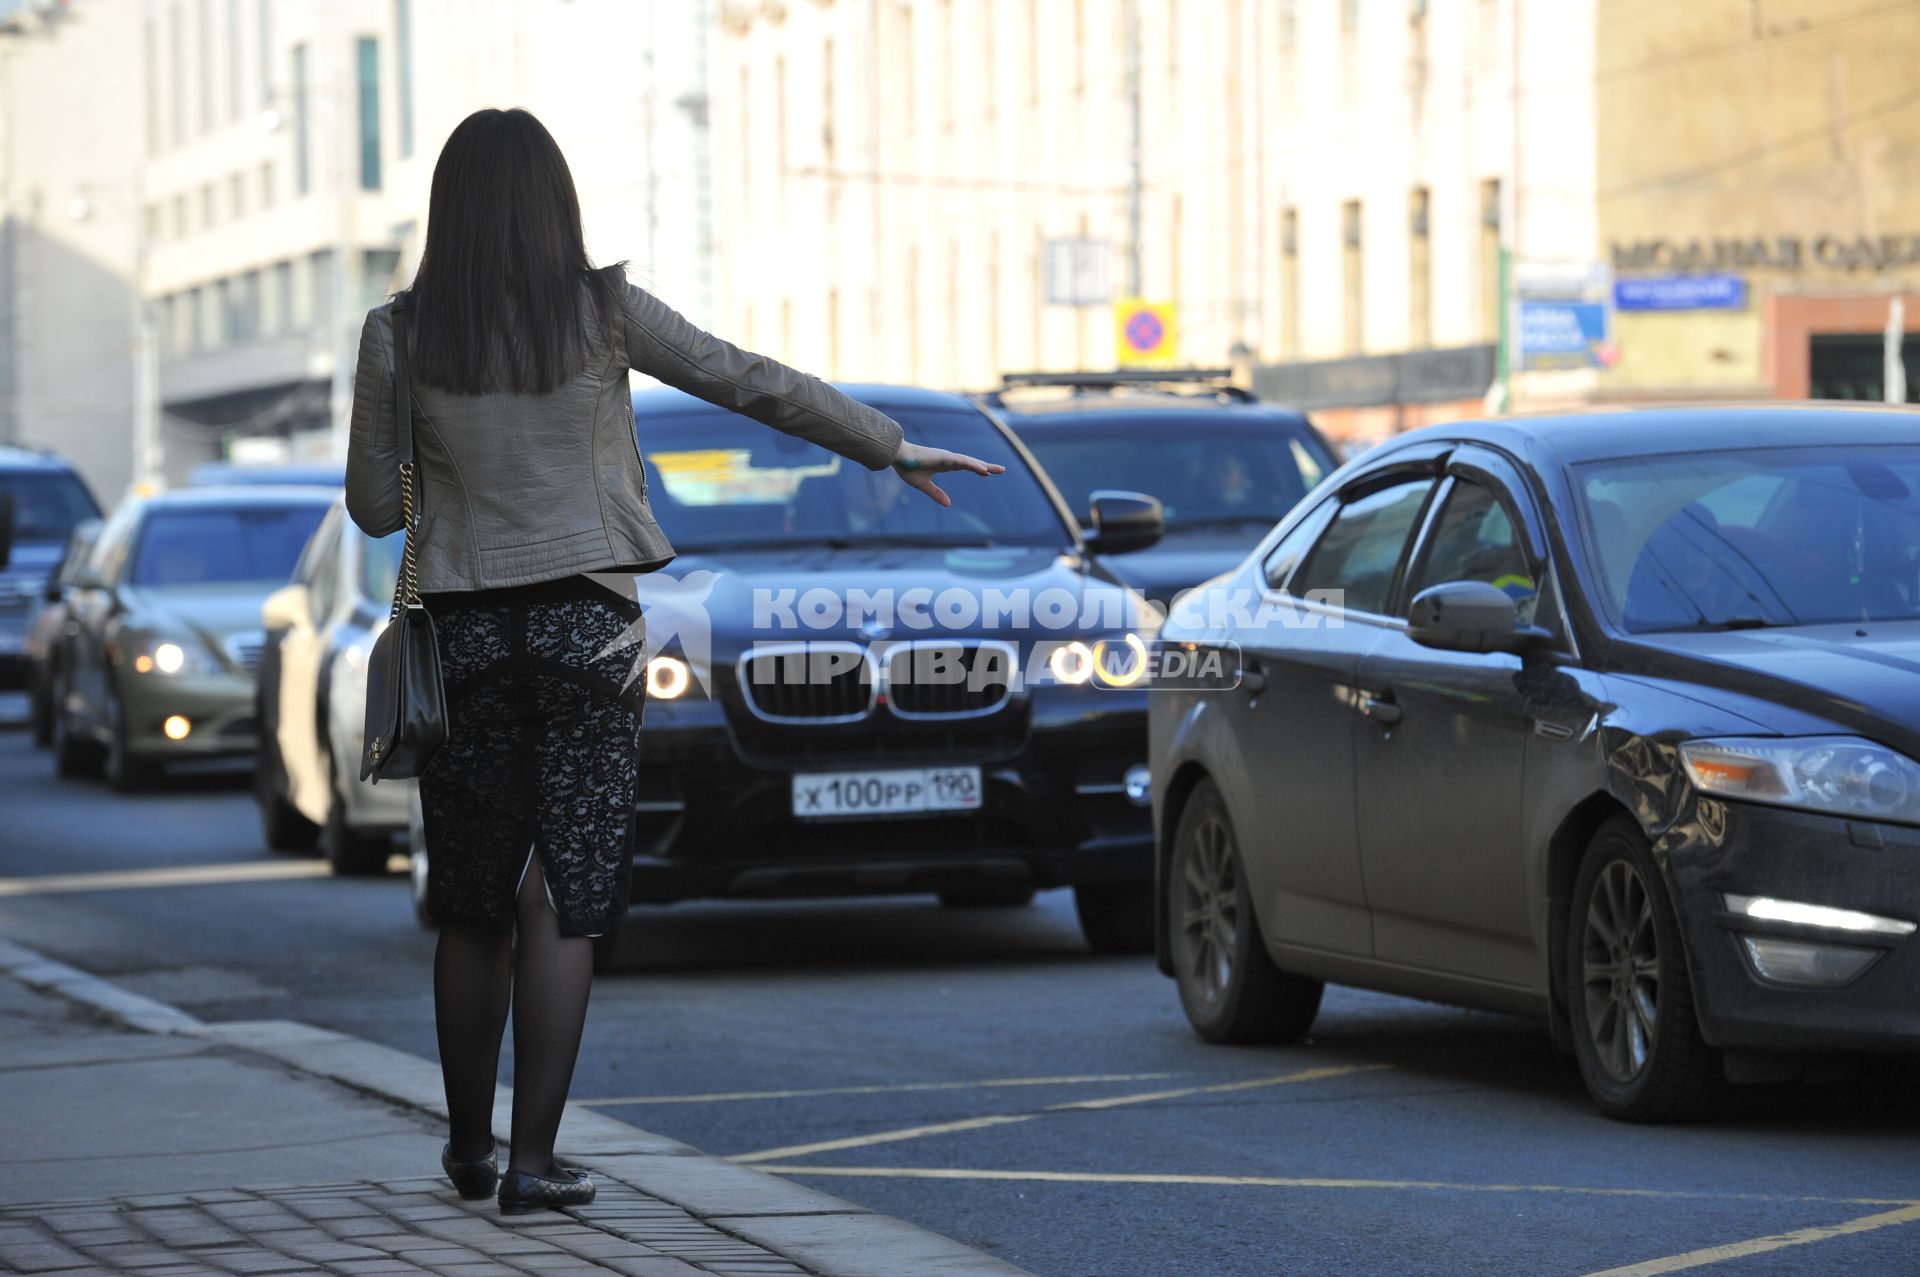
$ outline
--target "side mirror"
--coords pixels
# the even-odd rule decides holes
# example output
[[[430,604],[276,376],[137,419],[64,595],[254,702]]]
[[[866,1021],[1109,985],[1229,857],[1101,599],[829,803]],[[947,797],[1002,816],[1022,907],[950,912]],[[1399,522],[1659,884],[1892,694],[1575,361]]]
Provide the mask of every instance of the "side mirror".
[[[15,507],[12,493],[0,491],[0,569],[7,567],[10,561],[15,529]]]
[[[294,583],[280,588],[266,597],[261,606],[262,627],[270,631],[283,630],[309,622],[310,603],[307,588],[304,584]]]
[[[1086,539],[1087,550],[1096,554],[1122,554],[1146,548],[1158,542],[1164,534],[1164,516],[1162,504],[1156,497],[1140,492],[1098,490],[1091,493],[1091,519],[1093,531]]]
[[[1520,626],[1515,601],[1496,585],[1477,581],[1455,581],[1432,586],[1416,595],[1409,610],[1409,637],[1422,645],[1442,650],[1476,653],[1522,653],[1548,642],[1549,634],[1535,626]]]

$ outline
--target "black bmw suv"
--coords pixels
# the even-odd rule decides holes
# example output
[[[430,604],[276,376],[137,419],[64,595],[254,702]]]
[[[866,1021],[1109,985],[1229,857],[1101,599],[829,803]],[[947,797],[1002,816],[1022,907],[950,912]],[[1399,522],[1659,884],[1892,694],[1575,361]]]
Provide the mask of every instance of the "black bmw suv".
[[[1022,904],[1041,888],[1073,886],[1084,936],[1099,951],[1142,951],[1152,946],[1150,814],[1144,682],[1134,682],[1160,615],[1105,568],[1104,557],[1150,545],[1160,534],[1157,502],[1116,492],[1101,499],[1102,530],[1083,536],[1063,501],[1012,434],[963,397],[906,387],[841,386],[900,422],[908,438],[1004,464],[1000,477],[941,476],[953,506],[928,503],[887,469],[876,473],[674,390],[642,390],[632,398],[652,509],[680,552],[669,568],[638,578],[647,623],[647,701],[634,832],[633,902],[649,905],[703,897],[765,898],[930,893],[949,905]]]

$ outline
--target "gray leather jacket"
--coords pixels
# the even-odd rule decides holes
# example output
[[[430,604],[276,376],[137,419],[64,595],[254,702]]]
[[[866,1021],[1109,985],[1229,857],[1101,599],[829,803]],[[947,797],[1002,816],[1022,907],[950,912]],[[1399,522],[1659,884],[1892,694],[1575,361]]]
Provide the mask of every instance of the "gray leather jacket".
[[[416,376],[414,433],[420,507],[419,566],[422,592],[475,590],[526,584],[594,571],[651,570],[670,562],[675,552],[650,511],[632,416],[629,368],[878,470],[891,463],[902,439],[899,424],[814,378],[708,334],[637,286],[628,285],[612,332],[604,332],[592,305],[585,305],[587,346],[577,375],[547,395],[459,395],[420,384]],[[368,312],[360,343],[346,475],[346,506],[355,523],[370,535],[382,536],[403,527],[397,446],[390,303]]]

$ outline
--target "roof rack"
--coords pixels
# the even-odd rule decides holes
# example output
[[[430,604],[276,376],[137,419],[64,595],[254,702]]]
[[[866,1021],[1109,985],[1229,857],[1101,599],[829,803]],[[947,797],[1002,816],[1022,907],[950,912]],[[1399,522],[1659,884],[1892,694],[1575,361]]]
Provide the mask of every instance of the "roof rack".
[[[1180,369],[1120,369],[1109,371],[1045,372],[1020,372],[1003,374],[1001,387],[980,397],[997,407],[1002,405],[1005,391],[1037,387],[1068,387],[1078,393],[1133,388],[1188,386],[1204,387],[1204,393],[1241,402],[1258,402],[1250,391],[1231,383],[1232,370],[1227,368],[1184,368]]]

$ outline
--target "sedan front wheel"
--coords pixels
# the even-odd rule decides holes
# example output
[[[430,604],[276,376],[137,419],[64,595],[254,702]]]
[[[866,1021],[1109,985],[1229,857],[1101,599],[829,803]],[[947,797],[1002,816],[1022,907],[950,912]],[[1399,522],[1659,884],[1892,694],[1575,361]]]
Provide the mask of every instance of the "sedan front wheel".
[[[1698,1116],[1712,1109],[1725,1090],[1720,1055],[1701,1039],[1679,929],[1644,833],[1624,814],[1605,823],[1591,841],[1576,878],[1567,928],[1566,987],[1576,1057],[1591,1097],[1606,1115],[1627,1121],[1669,1121]]]
[[[1230,815],[1216,785],[1206,780],[1197,787],[1181,812],[1164,899],[1179,997],[1192,1027],[1203,1039],[1218,1043],[1290,1042],[1304,1036],[1316,1017],[1324,990],[1322,981],[1282,971],[1265,949]]]

